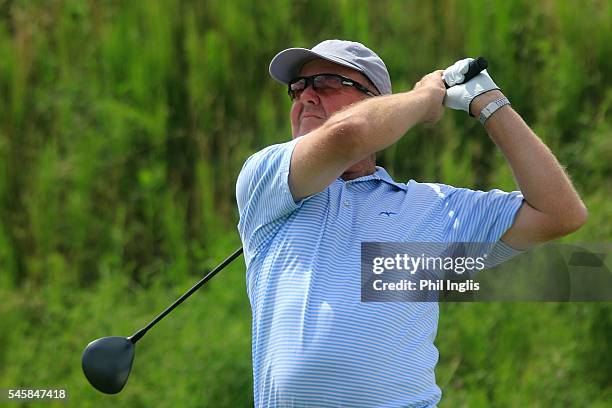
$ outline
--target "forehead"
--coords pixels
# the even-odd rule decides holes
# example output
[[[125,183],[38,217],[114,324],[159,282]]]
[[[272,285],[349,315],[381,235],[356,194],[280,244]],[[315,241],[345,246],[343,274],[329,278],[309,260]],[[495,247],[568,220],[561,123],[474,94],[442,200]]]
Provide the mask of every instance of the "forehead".
[[[361,73],[353,69],[322,59],[314,59],[304,64],[299,71],[299,76],[308,76],[323,73],[332,73],[342,75],[358,81],[362,83],[366,80],[365,76]]]

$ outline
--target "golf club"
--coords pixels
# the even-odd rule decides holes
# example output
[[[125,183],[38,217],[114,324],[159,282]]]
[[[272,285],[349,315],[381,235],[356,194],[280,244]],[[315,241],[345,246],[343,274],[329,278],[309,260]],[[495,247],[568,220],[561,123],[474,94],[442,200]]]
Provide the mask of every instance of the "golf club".
[[[93,387],[106,394],[117,394],[124,388],[131,370],[135,353],[135,343],[143,337],[149,329],[156,324],[216,274],[230,263],[243,252],[242,246],[209,273],[146,326],[129,337],[112,336],[100,338],[89,343],[84,350],[82,358],[82,368],[86,377]]]

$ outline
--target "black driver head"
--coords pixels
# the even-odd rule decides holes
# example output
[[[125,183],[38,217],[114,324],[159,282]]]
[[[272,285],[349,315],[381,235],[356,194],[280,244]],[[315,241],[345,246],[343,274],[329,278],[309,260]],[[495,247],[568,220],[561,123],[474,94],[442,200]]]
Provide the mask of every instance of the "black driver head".
[[[111,394],[119,393],[123,388],[126,383],[130,373],[135,353],[135,346],[130,340],[124,337],[113,336],[98,339],[88,344],[83,353],[82,360],[82,367],[85,375],[93,387],[104,393]]]

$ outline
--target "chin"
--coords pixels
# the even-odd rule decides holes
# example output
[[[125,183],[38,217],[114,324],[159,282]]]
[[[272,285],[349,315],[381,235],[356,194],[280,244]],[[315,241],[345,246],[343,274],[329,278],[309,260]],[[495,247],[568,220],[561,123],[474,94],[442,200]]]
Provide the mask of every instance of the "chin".
[[[316,123],[309,124],[305,126],[301,126],[298,131],[298,136],[302,136],[307,134],[315,130],[321,126],[324,122],[325,121],[321,121],[321,122],[314,124]]]
[[[305,129],[307,130],[300,129],[297,133],[297,135],[293,137],[295,138],[303,136],[316,129]]]

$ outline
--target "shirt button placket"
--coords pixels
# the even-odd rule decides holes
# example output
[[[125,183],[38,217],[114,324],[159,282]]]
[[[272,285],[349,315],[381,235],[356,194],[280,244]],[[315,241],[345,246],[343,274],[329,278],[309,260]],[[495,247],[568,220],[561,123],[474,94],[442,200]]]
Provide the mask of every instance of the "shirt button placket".
[[[349,208],[350,206],[349,194],[350,190],[350,184],[346,183],[345,184],[345,189],[344,194],[343,205],[345,208]]]

